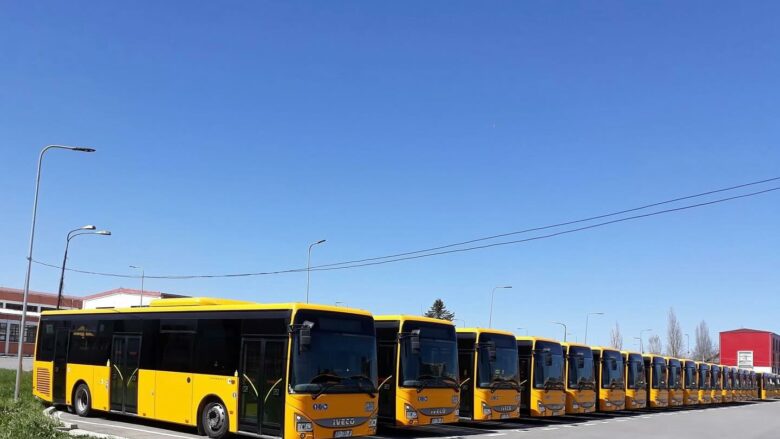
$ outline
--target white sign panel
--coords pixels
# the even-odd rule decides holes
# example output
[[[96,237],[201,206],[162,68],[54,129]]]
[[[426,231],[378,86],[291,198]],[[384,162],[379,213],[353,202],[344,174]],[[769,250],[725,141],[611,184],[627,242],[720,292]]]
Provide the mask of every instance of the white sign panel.
[[[754,364],[753,361],[753,351],[737,351],[737,365],[739,368],[752,369]]]

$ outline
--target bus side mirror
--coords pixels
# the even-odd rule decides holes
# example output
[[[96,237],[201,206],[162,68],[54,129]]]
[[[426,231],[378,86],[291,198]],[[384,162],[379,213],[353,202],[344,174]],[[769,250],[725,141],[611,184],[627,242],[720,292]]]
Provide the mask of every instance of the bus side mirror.
[[[421,349],[420,338],[420,329],[416,329],[411,332],[410,339],[410,346],[413,352],[418,353],[419,353]]]

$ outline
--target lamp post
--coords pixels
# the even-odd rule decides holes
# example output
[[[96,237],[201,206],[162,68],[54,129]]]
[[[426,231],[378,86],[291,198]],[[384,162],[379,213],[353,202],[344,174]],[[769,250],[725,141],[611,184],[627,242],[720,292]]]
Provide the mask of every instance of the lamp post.
[[[644,354],[643,345],[643,333],[652,331],[652,329],[642,329],[644,330],[640,330],[640,338],[639,336],[640,342],[640,350],[642,354]]]
[[[565,323],[559,322],[558,322],[555,321],[550,323],[561,325],[563,327],[564,331],[564,340],[562,341],[566,342],[567,340],[567,327]]]
[[[306,299],[306,303],[309,303],[309,298],[310,278],[311,256],[311,252],[313,247],[317,245],[325,243],[327,239],[323,239],[309,245],[308,249],[307,270],[307,276]]]
[[[492,326],[492,318],[493,308],[494,298],[494,294],[497,289],[510,289],[513,287],[511,286],[497,286],[492,289],[491,294],[490,314],[489,315],[489,323],[488,327],[491,328]]]
[[[28,261],[25,278],[23,298],[22,312],[20,324],[20,333],[23,334],[26,321],[28,299],[29,295],[29,288],[33,250],[39,191],[42,162],[44,156],[47,151],[51,149],[61,149],[79,152],[94,152],[94,149],[85,147],[78,147],[59,145],[48,145],[42,149],[39,155],[37,167],[33,210],[32,214],[31,227],[27,260]],[[14,394],[14,400],[18,402],[21,381],[22,369],[23,340],[20,340],[18,347],[18,361],[16,375]]]
[[[86,235],[97,235],[110,236],[111,232],[106,230],[94,231],[96,227],[93,225],[85,225],[85,226],[72,230],[67,234],[66,243],[60,277],[58,291],[57,310],[60,309],[63,293],[64,283],[64,277],[66,266],[70,241],[77,236]],[[84,232],[78,233],[80,231]]]
[[[604,313],[602,312],[594,312],[586,314],[586,322],[584,340],[584,344],[586,344],[587,346],[588,331],[589,317],[592,315],[604,315]]]
[[[129,265],[129,268],[137,269],[141,270],[141,291],[140,295],[139,306],[143,306],[144,288],[145,271],[143,267],[139,266],[131,265]]]

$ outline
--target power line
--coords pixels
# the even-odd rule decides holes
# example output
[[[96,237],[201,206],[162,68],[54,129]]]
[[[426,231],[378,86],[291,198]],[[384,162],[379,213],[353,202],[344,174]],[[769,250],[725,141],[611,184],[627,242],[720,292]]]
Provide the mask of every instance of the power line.
[[[546,239],[623,222],[692,209],[759,195],[780,190],[780,186],[773,188],[725,198],[622,218],[534,237],[448,250],[444,249],[501,237],[571,225],[645,209],[674,202],[759,184],[780,179],[774,178],[678,198],[629,209],[588,218],[486,237],[438,247],[393,255],[327,264],[311,267],[311,271],[329,271],[364,267],[455,253],[472,251],[500,246],[517,244]],[[273,271],[206,275],[146,275],[145,278],[179,280],[205,278],[225,278],[259,276],[304,272],[307,268],[298,268]],[[122,278],[137,278],[140,276],[115,273],[99,272],[66,268],[67,271],[84,274]],[[62,268],[60,266],[33,260],[37,264],[53,268]]]

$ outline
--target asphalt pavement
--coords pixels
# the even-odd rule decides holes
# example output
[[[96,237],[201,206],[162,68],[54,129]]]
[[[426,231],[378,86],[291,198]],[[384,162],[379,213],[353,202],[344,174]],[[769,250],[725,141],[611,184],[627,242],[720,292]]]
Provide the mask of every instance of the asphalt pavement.
[[[661,411],[626,412],[612,415],[598,414],[587,416],[552,418],[542,420],[524,419],[511,422],[464,423],[408,429],[380,429],[380,435],[368,439],[495,439],[522,439],[529,438],[552,439],[590,439],[610,437],[630,437],[634,439],[651,439],[680,437],[716,439],[773,439],[780,438],[780,401],[767,401],[704,408]],[[80,429],[117,437],[131,439],[174,438],[190,439],[199,438],[194,429],[112,415],[83,418],[64,412],[57,412],[63,421],[75,423]]]

